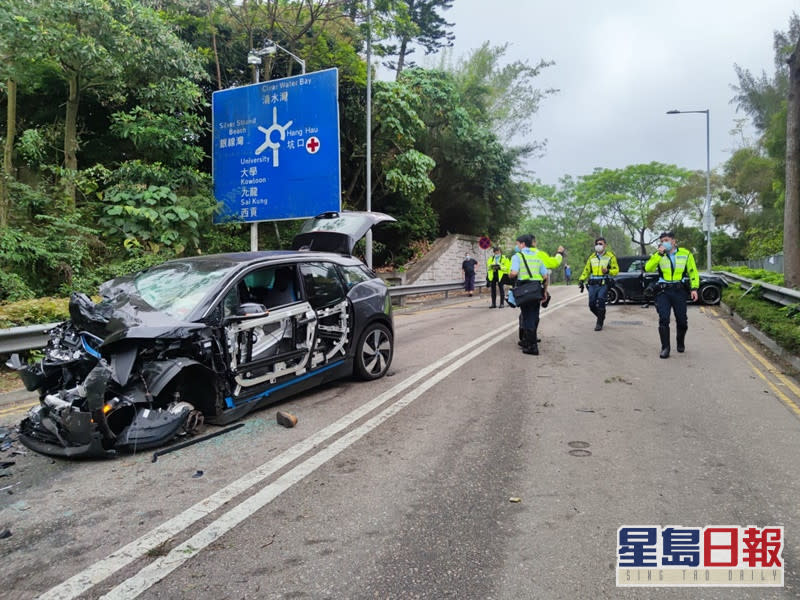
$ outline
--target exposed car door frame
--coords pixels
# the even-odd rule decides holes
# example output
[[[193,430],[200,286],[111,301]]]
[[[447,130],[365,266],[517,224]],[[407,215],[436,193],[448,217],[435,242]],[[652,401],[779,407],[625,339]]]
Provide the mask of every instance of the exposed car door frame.
[[[226,287],[219,301],[222,305],[223,324],[222,328],[226,353],[225,360],[226,369],[234,384],[233,397],[255,394],[264,391],[284,378],[301,376],[308,371],[316,333],[317,316],[315,312],[305,298],[299,278],[299,264],[296,260],[282,263],[271,262],[252,265],[236,275]],[[224,316],[224,305],[227,295],[238,288],[239,283],[248,275],[259,269],[291,267],[295,274],[295,286],[299,293],[298,301],[272,309],[267,308],[267,313],[250,316]],[[266,353],[286,338],[288,332],[293,343],[293,349],[285,351]],[[259,343],[262,349],[254,355],[254,350],[259,350]]]

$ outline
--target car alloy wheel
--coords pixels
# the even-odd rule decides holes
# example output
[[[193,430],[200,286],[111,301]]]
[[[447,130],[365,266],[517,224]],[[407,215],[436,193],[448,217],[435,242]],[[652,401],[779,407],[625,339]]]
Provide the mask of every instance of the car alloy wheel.
[[[621,298],[619,290],[615,287],[610,287],[607,293],[607,297],[606,302],[608,304],[618,304]]]
[[[379,322],[369,325],[362,335],[357,346],[356,363],[356,372],[359,377],[366,380],[376,379],[384,376],[391,363],[393,355],[393,341],[391,333],[387,327]]]
[[[721,292],[720,288],[714,285],[706,285],[700,289],[699,295],[702,303],[709,305],[714,305],[719,303],[721,298]]]

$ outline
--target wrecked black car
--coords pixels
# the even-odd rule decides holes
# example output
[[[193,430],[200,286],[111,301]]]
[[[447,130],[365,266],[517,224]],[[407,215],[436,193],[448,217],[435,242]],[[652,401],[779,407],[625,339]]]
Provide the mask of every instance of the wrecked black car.
[[[52,329],[42,361],[28,366],[15,356],[8,365],[18,370],[27,389],[40,391],[40,402],[20,424],[20,441],[40,453],[69,457],[111,455],[119,451],[133,452],[163,445],[183,431],[191,431],[204,422],[224,425],[257,408],[322,383],[353,374],[367,380],[383,377],[392,361],[394,343],[391,304],[386,284],[361,262],[349,256],[355,244],[373,224],[395,219],[380,213],[327,213],[307,222],[293,244],[296,250],[212,255],[173,260],[141,272],[105,283],[101,288],[102,301],[96,304],[84,294],[72,294],[69,320]]]

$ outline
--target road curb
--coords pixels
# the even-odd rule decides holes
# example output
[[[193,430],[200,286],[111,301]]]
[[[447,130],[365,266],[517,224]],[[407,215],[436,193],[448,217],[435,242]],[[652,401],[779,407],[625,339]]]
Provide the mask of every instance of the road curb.
[[[800,371],[800,357],[797,356],[783,348],[771,338],[756,327],[748,322],[739,315],[728,305],[720,301],[719,307],[724,311],[731,316],[732,320],[741,328],[747,327],[750,334],[758,341],[776,355],[793,366],[796,370]]]

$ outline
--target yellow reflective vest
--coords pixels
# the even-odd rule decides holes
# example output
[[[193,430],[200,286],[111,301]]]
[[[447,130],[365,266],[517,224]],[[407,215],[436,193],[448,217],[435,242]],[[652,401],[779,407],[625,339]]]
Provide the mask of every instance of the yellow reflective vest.
[[[519,269],[517,277],[517,282],[532,280],[543,281],[544,277],[542,273],[543,265],[546,270],[546,266],[541,257],[541,253],[536,253],[534,249],[526,249],[516,255],[519,261]]]
[[[505,255],[501,255],[498,257],[491,255],[487,261],[487,279],[490,281],[500,280],[504,275],[508,275],[510,271],[511,261]],[[499,268],[497,269],[493,268],[496,264]]]
[[[619,273],[619,266],[615,255],[610,250],[606,250],[603,254],[592,253],[587,260],[587,261],[579,281],[584,281],[590,278],[602,278],[608,276],[613,277]],[[609,273],[603,273],[603,268],[607,268]]]
[[[677,251],[671,254],[665,252],[663,255],[656,253],[652,255],[645,265],[645,272],[654,272],[658,271],[660,275],[659,281],[666,282],[680,282],[687,274],[690,280],[691,289],[696,291],[699,287],[699,275],[693,255],[689,250],[682,248],[678,248]]]
[[[547,269],[554,269],[558,268],[561,264],[563,259],[563,255],[558,253],[554,256],[551,256],[545,252],[536,248],[530,248],[536,257],[538,259],[542,262]]]

